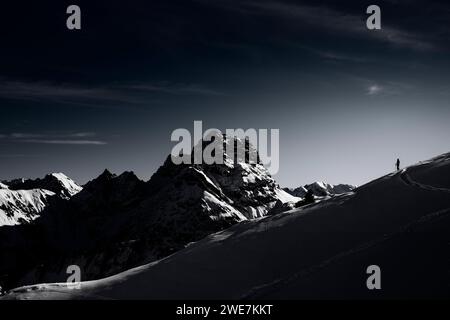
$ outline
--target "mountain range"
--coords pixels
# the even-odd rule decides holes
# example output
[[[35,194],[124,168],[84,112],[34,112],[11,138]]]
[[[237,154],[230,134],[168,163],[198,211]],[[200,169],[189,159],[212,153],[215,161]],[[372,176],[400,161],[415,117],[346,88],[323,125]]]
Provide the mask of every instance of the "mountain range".
[[[62,173],[50,174],[42,179],[30,180],[18,179],[4,182],[0,195],[1,206],[0,219],[0,264],[0,285],[7,288],[42,282],[61,282],[67,278],[66,269],[68,265],[78,264],[83,271],[83,278],[87,280],[110,276],[136,266],[163,258],[209,235],[237,224],[275,214],[292,209],[303,198],[281,189],[262,164],[241,162],[225,153],[223,164],[175,165],[170,156],[148,181],[142,181],[132,171],[117,175],[106,170],[99,176],[81,187]],[[223,137],[224,151],[228,143],[233,143],[235,148],[244,147],[247,154],[251,146],[239,139]],[[314,190],[317,197],[330,196],[332,188]]]
[[[309,190],[316,198],[328,197],[345,193],[350,192],[358,187],[357,186],[346,184],[342,184],[334,185],[330,184],[320,181],[316,182],[295,188],[282,188],[287,192],[292,195],[297,197],[304,198]]]
[[[448,298],[450,294],[448,266],[450,235],[450,153],[434,158],[386,175],[346,193],[282,213],[244,221],[209,235],[166,257],[99,280],[81,282],[77,290],[72,284],[60,283],[47,283],[22,287],[9,291],[2,299],[251,299],[350,299],[411,298]],[[366,284],[368,277],[367,267],[377,265],[381,273],[381,290],[369,290]],[[164,165],[163,172],[157,174],[163,182],[170,175]],[[168,169],[171,173],[181,169]]]

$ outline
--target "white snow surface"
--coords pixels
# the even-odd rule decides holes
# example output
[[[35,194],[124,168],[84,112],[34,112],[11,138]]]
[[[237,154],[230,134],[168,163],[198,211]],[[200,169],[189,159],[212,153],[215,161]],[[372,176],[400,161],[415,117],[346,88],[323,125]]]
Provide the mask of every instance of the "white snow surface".
[[[275,191],[278,198],[283,203],[292,202],[290,203],[295,203],[301,200],[301,198],[294,196],[279,188],[275,189]]]
[[[16,225],[25,222],[29,222],[38,217],[40,212],[44,209],[47,204],[47,199],[55,194],[50,191],[41,189],[23,190],[18,190],[0,189],[0,226],[11,225]]]
[[[57,179],[63,187],[68,195],[70,197],[76,194],[82,190],[82,187],[78,185],[71,179],[64,174],[60,172],[61,173],[52,173],[51,175]]]
[[[207,212],[221,212],[209,216],[213,220],[219,220],[225,218],[237,217],[241,221],[248,219],[244,215],[230,205],[225,202],[220,200],[215,196],[207,191],[204,191],[203,201],[203,205]]]
[[[234,144],[238,147],[256,153],[256,149],[251,145],[245,146],[245,141],[236,137],[228,137],[218,136],[225,145],[224,152],[225,156],[223,165],[216,166],[214,171],[207,167],[202,168],[196,167],[192,169],[203,179],[207,188],[211,188],[211,192],[205,194],[204,203],[212,202],[215,205],[204,205],[208,209],[217,209],[208,211],[214,213],[209,216],[215,220],[222,217],[234,217],[238,221],[249,219],[259,218],[267,215],[273,209],[277,202],[288,203],[293,206],[302,199],[292,195],[281,189],[275,182],[263,164],[254,162],[250,163],[245,161],[239,153],[235,155],[229,155],[226,149]],[[222,207],[224,212],[220,214]],[[215,214],[217,217],[213,218]]]
[[[251,220],[246,220],[226,230],[209,236],[164,259],[126,271],[108,278],[80,283],[80,289],[64,283],[42,284],[23,287],[11,291],[2,299],[199,299],[235,299],[254,297],[254,293],[284,282],[333,258],[341,256],[387,235],[394,234],[406,226],[450,207],[450,153],[387,175],[360,187],[354,192],[338,195],[322,202],[272,216]],[[283,286],[277,286],[278,293],[283,290]]]
[[[37,188],[26,190],[10,190],[6,184],[0,183],[0,226],[16,225],[32,221],[37,218],[45,207],[47,206],[49,197],[55,196],[56,194],[49,190],[42,188]],[[82,187],[79,186],[72,180],[63,173],[53,173],[49,175],[56,179],[58,184],[63,188],[59,196],[64,199],[68,199],[82,190]],[[20,180],[25,181],[25,179]]]

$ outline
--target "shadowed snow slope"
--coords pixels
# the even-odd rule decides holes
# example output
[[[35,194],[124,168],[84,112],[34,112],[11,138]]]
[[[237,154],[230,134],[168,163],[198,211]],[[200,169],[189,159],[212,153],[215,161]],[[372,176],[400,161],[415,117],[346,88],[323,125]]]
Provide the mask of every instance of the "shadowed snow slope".
[[[81,289],[70,289],[64,284],[45,284],[19,288],[8,293],[4,299],[200,299],[279,298],[311,298],[332,297],[336,298],[421,297],[449,297],[448,260],[448,243],[450,239],[450,153],[383,177],[358,188],[352,193],[341,195],[314,205],[251,221],[244,221],[228,229],[212,235],[164,259],[103,279],[81,283]],[[382,290],[373,292],[366,289],[366,267],[372,264],[380,265],[382,272]]]

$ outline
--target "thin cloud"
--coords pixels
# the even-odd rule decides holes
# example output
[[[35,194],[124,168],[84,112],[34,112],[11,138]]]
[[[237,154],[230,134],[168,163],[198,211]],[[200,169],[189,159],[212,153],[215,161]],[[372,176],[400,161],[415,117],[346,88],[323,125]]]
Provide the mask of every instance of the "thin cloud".
[[[367,94],[370,95],[376,95],[380,94],[383,90],[383,88],[381,86],[377,85],[370,85],[367,89]]]
[[[96,136],[96,133],[92,132],[76,132],[74,133],[54,133],[50,134],[44,133],[13,133],[8,135],[4,135],[3,134],[4,138],[8,138],[15,142],[25,143],[44,144],[73,145],[105,145],[108,143],[102,140],[82,139]]]
[[[80,133],[76,133],[69,135],[72,137],[77,137],[81,138],[90,137],[96,136],[96,133],[92,132],[78,132]]]
[[[20,140],[20,142],[28,143],[43,144],[66,145],[105,145],[108,143],[104,141],[94,140],[42,140],[30,139],[28,140]]]
[[[70,98],[79,99],[88,99],[109,100],[117,98],[112,91],[102,88],[87,88],[74,86],[63,84],[57,84],[42,82],[33,82],[11,81],[2,81],[0,84],[0,96],[8,98],[23,99],[23,100],[46,99],[54,100]]]
[[[9,135],[4,135],[5,137],[9,137],[13,139],[27,139],[48,138],[52,138],[52,139],[56,138],[60,139],[73,138],[81,138],[92,137],[96,136],[96,132],[72,132],[66,133],[68,132],[62,133],[26,133],[20,132],[18,133],[12,133]]]
[[[389,81],[375,82],[371,80],[366,79],[362,81],[367,82],[365,90],[366,94],[370,96],[395,96],[407,93],[407,92],[411,91],[414,87],[413,85],[406,83],[394,81]]]
[[[327,50],[327,51],[322,50],[311,47],[304,46],[300,46],[300,48],[304,49],[312,54],[324,59],[334,61],[350,62],[357,63],[365,63],[371,61],[370,59],[345,54]]]
[[[163,83],[148,83],[108,85],[93,87],[88,87],[69,84],[61,84],[46,82],[36,82],[14,81],[4,80],[0,82],[0,97],[18,100],[43,101],[50,101],[60,103],[85,105],[92,107],[104,107],[105,103],[111,106],[115,104],[148,104],[150,98],[149,94],[161,93],[171,95],[188,95],[211,96],[223,95],[222,93],[208,87],[198,84],[174,84],[162,82]]]
[[[140,84],[128,85],[122,87],[129,90],[147,91],[148,92],[162,93],[174,95],[192,95],[211,96],[224,95],[224,93],[218,91],[199,84],[148,84],[142,83],[144,84]]]
[[[22,133],[13,133],[9,136],[11,136],[11,138],[20,139],[41,138],[46,136],[42,134],[38,134]]]
[[[301,23],[332,32],[360,37],[363,36],[401,47],[405,47],[416,50],[432,50],[436,49],[436,45],[430,42],[424,35],[410,32],[399,28],[383,25],[381,30],[371,31],[367,30],[366,25],[366,16],[363,14],[359,15],[351,14],[325,6],[317,6],[269,0],[270,1],[243,1],[239,3],[232,2],[229,3],[219,2],[219,6],[240,12],[242,14],[264,15],[279,16],[285,21],[289,18],[297,23]]]

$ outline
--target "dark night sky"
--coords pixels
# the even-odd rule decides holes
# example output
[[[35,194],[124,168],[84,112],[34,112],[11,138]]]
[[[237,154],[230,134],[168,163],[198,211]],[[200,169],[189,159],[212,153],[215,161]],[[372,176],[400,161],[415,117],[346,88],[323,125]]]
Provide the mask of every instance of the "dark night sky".
[[[266,0],[198,1],[41,1],[27,2],[18,0],[11,4],[2,4],[0,20],[0,179],[19,177],[39,177],[49,172],[62,171],[82,184],[107,168],[113,171],[133,170],[142,178],[148,179],[171,151],[170,133],[177,128],[193,129],[193,120],[203,120],[205,128],[280,128],[280,171],[276,178],[282,186],[297,186],[317,180],[330,182],[360,184],[393,170],[395,158],[400,157],[404,164],[410,164],[450,150],[450,72],[450,6],[443,1],[361,1],[355,2]],[[369,4],[379,4],[382,14],[382,31],[370,31],[365,28],[366,9]],[[82,31],[71,31],[66,28],[66,7],[71,4],[80,5],[82,13]]]

